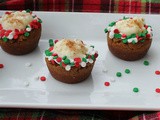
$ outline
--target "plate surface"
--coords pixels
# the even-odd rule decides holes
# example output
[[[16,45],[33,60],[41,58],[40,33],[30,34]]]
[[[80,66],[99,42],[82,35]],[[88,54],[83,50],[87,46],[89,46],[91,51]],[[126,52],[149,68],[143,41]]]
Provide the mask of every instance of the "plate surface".
[[[4,68],[0,70],[0,107],[33,108],[46,108],[79,109],[89,109],[112,110],[160,110],[160,94],[156,93],[155,89],[160,87],[160,76],[156,75],[155,71],[160,69],[160,55],[159,53],[160,49],[159,34],[160,24],[159,22],[160,16],[156,15],[115,14],[93,13],[72,13],[40,12],[35,12],[43,21],[43,30],[41,39],[38,48],[33,52],[29,54],[21,56],[15,56],[5,53],[0,47],[0,63],[4,64]],[[48,48],[48,39],[52,38],[54,39],[69,38],[76,38],[81,39],[87,43],[95,46],[99,53],[99,55],[91,75],[86,81],[76,84],[67,84],[57,81],[51,77],[44,60],[44,50]],[[123,61],[115,57],[109,52],[106,41],[106,36],[103,29],[111,22],[123,17],[124,16],[140,16],[146,18],[146,23],[152,26],[154,35],[152,45],[147,55],[143,59],[132,62]],[[42,81],[36,78],[44,75],[47,79],[46,81]],[[142,65],[144,60],[146,60],[150,62],[149,66]],[[124,72],[126,68],[130,69],[132,73],[128,74]],[[116,72],[121,72],[123,77],[116,77]],[[133,92],[134,87],[140,88],[138,93]],[[105,86],[104,82],[110,82],[110,86]],[[31,67],[26,67],[26,63],[31,63]],[[5,11],[0,11],[0,17],[4,12]]]

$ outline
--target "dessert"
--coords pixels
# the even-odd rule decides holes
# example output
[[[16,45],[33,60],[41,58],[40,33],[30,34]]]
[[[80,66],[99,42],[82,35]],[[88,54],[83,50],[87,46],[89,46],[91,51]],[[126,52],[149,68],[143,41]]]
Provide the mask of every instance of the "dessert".
[[[132,61],[140,59],[144,57],[148,51],[151,45],[152,41],[152,29],[150,25],[145,24],[145,22],[144,18],[136,17],[133,18],[125,17],[124,18],[114,22],[111,22],[107,28],[105,29],[105,33],[107,33],[107,37],[108,47],[112,54],[121,59],[128,61]]]
[[[83,81],[89,77],[91,73],[93,67],[97,57],[98,57],[98,52],[94,50],[94,46],[90,46],[85,44],[80,40],[76,40],[68,39],[57,40],[53,41],[52,39],[49,40],[50,46],[50,48],[45,51],[45,56],[46,54],[45,60],[49,70],[52,76],[56,79],[62,82],[71,84],[73,83],[77,83]]]
[[[5,13],[0,19],[0,45],[2,49],[6,52],[10,54],[17,55],[21,55],[29,53],[33,51],[38,45],[41,34],[41,26],[42,20],[35,15],[34,16],[30,10],[24,10],[22,11],[17,11],[5,12]]]

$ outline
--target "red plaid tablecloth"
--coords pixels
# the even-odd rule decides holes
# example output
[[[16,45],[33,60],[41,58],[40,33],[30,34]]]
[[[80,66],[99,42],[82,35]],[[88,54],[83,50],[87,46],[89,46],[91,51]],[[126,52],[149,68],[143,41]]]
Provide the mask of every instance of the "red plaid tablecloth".
[[[160,12],[160,0],[0,0],[0,10],[17,10],[30,9],[36,11],[53,11],[74,12],[96,12],[115,13],[122,13],[151,14],[159,14]],[[0,109],[0,120],[126,120],[130,118],[130,120],[160,120],[160,112],[147,112],[141,111],[137,112],[133,111],[116,111],[118,112],[112,111],[68,111],[46,110],[42,110],[20,109]]]
[[[80,12],[96,12],[123,13],[148,13],[146,14],[160,13],[160,0],[0,0],[0,10],[16,10],[29,9],[37,11],[61,11]]]

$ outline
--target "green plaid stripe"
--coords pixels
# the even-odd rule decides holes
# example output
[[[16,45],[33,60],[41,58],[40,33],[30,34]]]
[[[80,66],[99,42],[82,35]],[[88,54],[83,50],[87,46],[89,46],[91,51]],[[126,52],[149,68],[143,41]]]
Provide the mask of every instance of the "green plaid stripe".
[[[28,8],[32,10],[41,11],[57,11],[76,12],[104,12],[109,13],[107,12],[114,13],[139,13],[137,14],[144,13],[154,13],[159,14],[160,12],[160,0],[11,0],[15,2],[13,2],[6,0],[1,0],[0,3],[0,10],[13,10],[26,9]]]

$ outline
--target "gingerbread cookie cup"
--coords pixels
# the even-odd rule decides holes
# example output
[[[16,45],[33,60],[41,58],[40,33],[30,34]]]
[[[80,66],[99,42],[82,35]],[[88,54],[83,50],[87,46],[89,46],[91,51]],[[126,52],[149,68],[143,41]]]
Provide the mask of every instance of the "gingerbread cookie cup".
[[[31,11],[27,10],[28,11],[26,11],[6,12],[0,19],[0,44],[2,49],[6,52],[10,54],[17,55],[22,55],[27,54],[31,52],[38,46],[39,40],[41,36],[41,25],[42,21],[35,15],[33,15]]]
[[[152,30],[151,26],[145,24],[143,18],[139,18],[135,17],[136,18],[124,18],[116,22],[111,22],[113,23],[109,24],[109,27],[105,29],[105,31],[107,34],[107,39],[108,47],[111,53],[117,57],[123,60],[130,61],[134,61],[143,58],[147,53],[151,45],[152,41]]]
[[[98,57],[98,52],[94,50],[94,46],[89,46],[85,45],[82,41],[78,40],[63,39],[60,41],[56,41],[50,40],[50,47],[49,49],[45,51],[46,56],[45,59],[47,66],[53,78],[54,78],[59,81],[70,84],[77,83],[81,82],[87,79],[90,75],[97,57]]]

